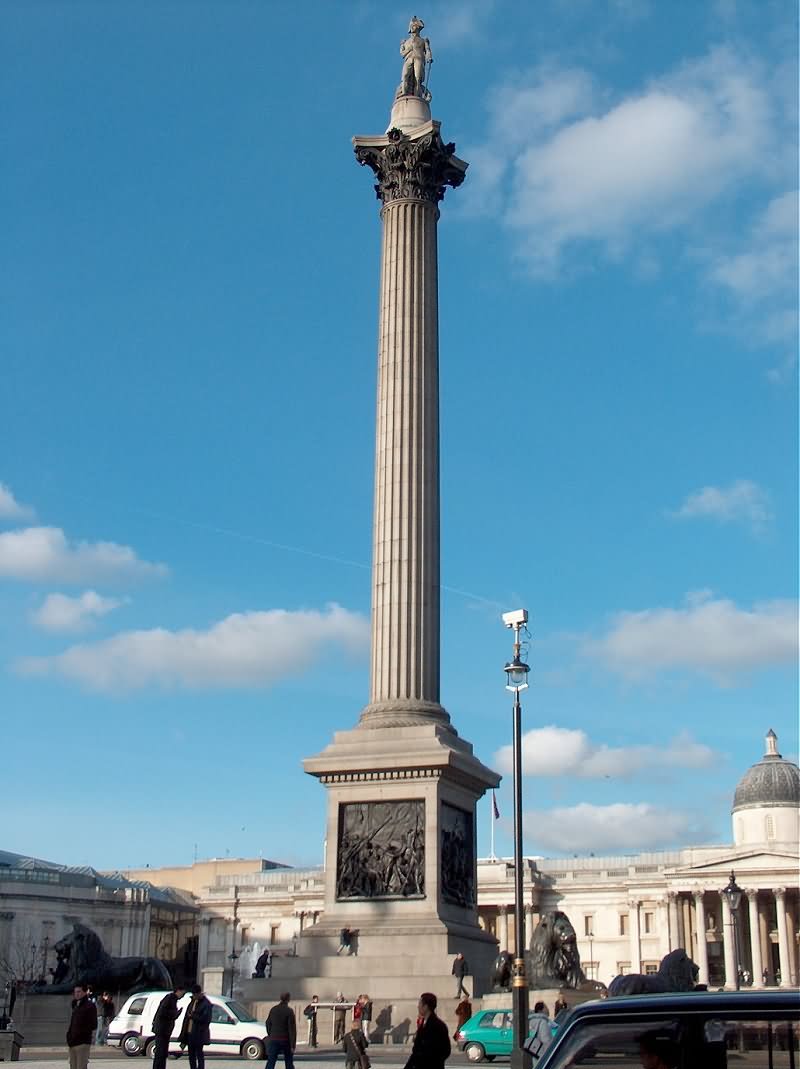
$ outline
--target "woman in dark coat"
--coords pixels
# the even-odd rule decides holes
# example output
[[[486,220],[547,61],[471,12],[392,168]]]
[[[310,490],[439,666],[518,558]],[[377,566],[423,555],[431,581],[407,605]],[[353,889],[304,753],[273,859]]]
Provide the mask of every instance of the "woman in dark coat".
[[[186,1010],[180,1034],[180,1047],[186,1046],[188,1053],[190,1069],[204,1069],[204,1046],[210,1044],[210,1026],[212,1015],[212,1006],[210,1002],[203,994],[200,984],[194,984],[190,989],[192,998]]]

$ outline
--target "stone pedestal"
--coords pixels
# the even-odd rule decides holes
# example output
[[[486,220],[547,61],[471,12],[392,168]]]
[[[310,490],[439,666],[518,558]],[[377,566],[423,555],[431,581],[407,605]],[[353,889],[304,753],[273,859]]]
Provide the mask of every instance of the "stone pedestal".
[[[14,1030],[0,1031],[0,1061],[18,1061],[24,1038],[22,1034]]]

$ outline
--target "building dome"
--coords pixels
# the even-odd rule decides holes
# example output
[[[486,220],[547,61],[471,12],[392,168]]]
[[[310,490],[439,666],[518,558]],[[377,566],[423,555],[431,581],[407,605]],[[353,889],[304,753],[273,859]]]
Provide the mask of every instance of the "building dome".
[[[786,807],[800,807],[800,769],[796,764],[784,759],[777,749],[777,737],[771,728],[766,737],[766,751],[762,759],[748,770],[738,783],[734,794],[733,813],[743,810],[759,808]]]

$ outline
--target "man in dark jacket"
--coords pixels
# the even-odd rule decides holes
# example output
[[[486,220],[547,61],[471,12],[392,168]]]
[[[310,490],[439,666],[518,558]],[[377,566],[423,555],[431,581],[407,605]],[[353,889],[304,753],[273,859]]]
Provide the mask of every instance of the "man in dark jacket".
[[[94,1003],[90,1000],[87,987],[83,985],[75,985],[73,992],[73,1007],[69,1026],[66,1035],[66,1040],[69,1051],[69,1063],[70,1069],[87,1069],[93,1034],[97,1028],[97,1012]]]
[[[152,1065],[154,1069],[166,1069],[166,1062],[170,1040],[176,1020],[180,1016],[181,1010],[178,1003],[185,993],[185,988],[177,987],[161,1000],[153,1018],[153,1031],[155,1039],[155,1051]]]
[[[203,994],[200,984],[194,984],[190,989],[192,997],[185,1013],[180,1035],[180,1044],[187,1047],[190,1069],[204,1069],[204,1046],[210,1043],[210,1025],[212,1017],[212,1006],[210,1002]]]
[[[274,1069],[279,1055],[283,1055],[286,1069],[294,1069],[294,1062],[293,1057],[296,1045],[296,1020],[294,1012],[289,1005],[290,993],[286,992],[281,994],[279,1003],[272,1007],[266,1020],[267,1042],[267,1056],[265,1069]]]
[[[420,1023],[415,1034],[411,1054],[404,1069],[444,1069],[445,1063],[451,1052],[451,1048],[447,1025],[436,1014],[437,999],[435,994],[425,992],[420,996],[418,1007]]]
[[[463,954],[459,952],[455,957],[452,968],[452,974],[457,980],[457,988],[455,998],[461,998],[462,995],[468,998],[469,994],[464,985],[464,979],[469,971],[468,964]]]

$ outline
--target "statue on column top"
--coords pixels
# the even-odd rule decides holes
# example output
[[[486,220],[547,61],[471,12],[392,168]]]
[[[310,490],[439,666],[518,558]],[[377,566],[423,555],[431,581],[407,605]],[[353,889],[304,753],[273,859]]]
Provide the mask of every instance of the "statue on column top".
[[[429,71],[433,59],[429,39],[420,37],[425,22],[413,15],[409,25],[409,36],[401,41],[400,53],[404,60],[400,85],[395,96],[411,95],[419,97],[427,102],[432,98],[426,86],[426,64]]]

